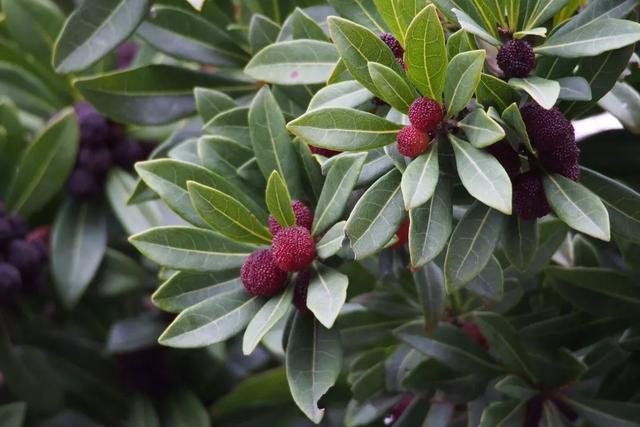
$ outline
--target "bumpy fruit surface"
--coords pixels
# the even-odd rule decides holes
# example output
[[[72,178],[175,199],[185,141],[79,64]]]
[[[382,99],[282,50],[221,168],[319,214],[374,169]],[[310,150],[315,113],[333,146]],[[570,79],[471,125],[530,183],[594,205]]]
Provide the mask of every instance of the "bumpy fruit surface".
[[[520,158],[518,154],[507,141],[503,140],[488,147],[488,151],[497,159],[504,168],[508,175],[512,178],[519,174],[521,166]]]
[[[296,220],[296,225],[303,227],[310,231],[313,223],[313,213],[310,208],[300,201],[296,200],[292,200],[292,206]],[[268,220],[269,230],[274,237],[282,228],[275,218],[271,215],[269,215]]]
[[[398,40],[390,33],[382,33],[379,37],[391,50],[396,58],[397,59],[401,59],[404,54],[404,49]]]
[[[432,132],[440,125],[443,119],[443,111],[437,101],[426,97],[422,97],[414,101],[410,107],[408,114],[408,116],[413,127],[423,132]]]
[[[543,217],[550,213],[551,209],[546,198],[541,177],[538,171],[532,170],[521,174],[516,177],[513,182],[513,213],[526,220],[532,220]]]
[[[295,283],[293,301],[294,306],[302,313],[309,313],[310,311],[307,306],[307,298],[308,290],[310,279],[311,274],[309,269],[306,269],[298,273]]]
[[[398,151],[404,156],[414,158],[422,154],[428,149],[429,143],[429,139],[428,135],[412,126],[407,126],[400,131],[397,136],[397,143]]]
[[[580,152],[575,141],[569,141],[563,144],[560,144],[552,150],[544,151],[539,151],[539,158],[540,162],[549,172],[556,173],[566,176],[568,178],[575,180],[579,177],[579,168],[578,163]]]
[[[498,65],[507,78],[515,77],[520,78],[526,77],[532,72],[536,65],[536,59],[534,51],[532,47],[528,42],[521,40],[511,40],[502,46],[498,53],[497,58]]]
[[[277,266],[283,270],[289,272],[297,272],[303,270],[308,267],[316,256],[316,251],[315,242],[308,229],[300,226],[294,226],[285,228],[275,235],[272,241],[272,254]]]
[[[22,282],[20,273],[18,269],[14,266],[8,263],[4,262],[0,262],[0,298],[10,292],[16,291],[17,289],[21,287]]]
[[[279,268],[278,268],[270,251],[266,249],[253,252],[246,260],[241,269],[241,280],[247,292],[254,296],[262,296],[266,297],[274,295],[282,290],[287,280],[287,273]]]
[[[532,143],[536,149],[543,151],[548,151],[553,150],[558,146],[575,143],[575,131],[571,123],[556,106],[548,111],[534,101],[524,106],[521,110],[522,117],[526,125],[527,131]]]

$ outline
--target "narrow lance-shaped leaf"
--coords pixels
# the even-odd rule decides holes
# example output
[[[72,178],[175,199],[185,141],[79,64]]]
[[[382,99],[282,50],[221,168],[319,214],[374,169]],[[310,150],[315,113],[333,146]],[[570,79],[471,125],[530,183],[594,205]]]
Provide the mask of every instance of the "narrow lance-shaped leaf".
[[[125,40],[133,33],[143,18],[148,8],[149,0],[100,0],[84,3],[70,15],[58,37],[53,54],[53,65],[58,73],[66,73],[80,71],[92,65]]]
[[[495,255],[493,255],[485,267],[468,283],[465,286],[469,291],[486,300],[497,302],[502,300],[504,293],[504,273],[499,261],[497,259]]]
[[[486,54],[484,50],[477,50],[461,53],[455,56],[448,65],[444,87],[445,103],[449,117],[454,117],[465,108],[473,95],[479,83]]]
[[[236,241],[249,243],[264,244],[270,243],[271,237],[268,229],[241,203],[226,193],[188,180],[187,185],[190,198],[193,206],[207,224],[222,234]]]
[[[324,409],[318,409],[318,402],[321,398],[335,383],[340,373],[342,362],[342,352],[338,331],[325,329],[315,318],[297,313],[293,321],[288,341],[286,356],[286,367],[287,377],[292,396],[298,406],[313,422],[318,423],[323,419]]]
[[[482,109],[476,109],[459,122],[459,126],[464,132],[469,142],[476,148],[484,148],[502,140],[506,135],[504,129]]]
[[[423,314],[425,318],[424,325],[426,331],[433,331],[438,325],[444,313],[445,307],[446,290],[445,289],[444,275],[441,269],[437,264],[430,262],[424,268],[413,273],[414,280],[416,284],[418,295],[422,308]]]
[[[317,256],[323,259],[326,259],[334,255],[339,252],[343,245],[344,240],[346,236],[345,233],[346,221],[341,221],[330,228],[318,242],[316,245]]]
[[[440,102],[444,90],[448,56],[446,49],[444,32],[434,5],[429,5],[420,12],[412,21],[407,31],[405,59],[408,69],[408,76],[423,95]]]
[[[404,47],[406,44],[405,37],[412,19],[427,5],[427,0],[374,0],[377,9],[383,19],[394,35]]]
[[[382,99],[386,101],[393,107],[406,114],[416,97],[416,95],[414,91],[400,74],[390,68],[378,63],[369,62],[368,65],[370,75]]]
[[[288,286],[281,295],[273,297],[264,304],[249,323],[244,333],[242,346],[243,354],[247,355],[251,354],[266,334],[275,326],[278,321],[284,317],[291,308],[293,297],[293,286]]]
[[[315,110],[324,107],[337,107],[354,108],[368,101],[373,98],[373,94],[358,82],[354,80],[348,80],[339,83],[331,84],[319,90],[312,98],[308,106],[308,111]]]
[[[224,93],[217,90],[200,87],[194,88],[194,94],[196,101],[197,110],[202,119],[203,122],[208,122],[221,112],[237,107],[236,102],[230,97]]]
[[[261,305],[257,297],[250,296],[242,287],[241,288],[214,296],[183,311],[171,324],[159,338],[159,342],[163,345],[179,348],[189,348],[202,347],[222,341],[240,332],[249,322],[259,309]]]
[[[405,171],[402,177],[401,187],[404,201],[405,209],[410,210],[422,206],[432,197],[439,179],[439,169],[437,145],[434,145],[428,152],[418,157],[411,162]]]
[[[264,48],[276,42],[281,29],[280,25],[265,16],[258,14],[254,14],[251,18],[249,25],[249,44],[251,48],[251,51],[254,55]]]
[[[266,199],[267,208],[280,225],[284,227],[292,226],[296,224],[296,220],[292,205],[291,198],[285,183],[280,175],[277,171],[273,171],[267,183],[266,194]]]
[[[537,221],[525,220],[516,216],[511,216],[509,220],[504,236],[503,243],[505,254],[511,263],[518,269],[522,271],[526,271],[535,256],[538,244],[539,234]]]
[[[348,283],[348,277],[345,275],[331,268],[316,262],[312,265],[311,279],[309,285],[306,302],[308,308],[310,309],[321,324],[328,328],[332,327],[340,312],[346,300]]]

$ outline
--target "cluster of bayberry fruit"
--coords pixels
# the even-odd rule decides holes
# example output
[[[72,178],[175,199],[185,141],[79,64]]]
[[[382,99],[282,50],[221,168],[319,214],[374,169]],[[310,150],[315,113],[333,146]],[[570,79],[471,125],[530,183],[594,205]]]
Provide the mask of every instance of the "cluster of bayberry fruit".
[[[47,241],[48,237],[48,228],[36,229],[30,233],[24,220],[18,215],[13,215],[6,212],[4,206],[0,202],[0,305],[11,301],[20,289],[27,291],[36,288],[41,282],[46,272],[48,257]]]
[[[397,135],[397,147],[399,152],[404,156],[411,158],[417,157],[426,152],[435,133],[442,124],[444,116],[441,106],[437,101],[426,97],[422,97],[414,101],[410,107],[408,115],[411,125],[403,128]]]
[[[68,191],[74,198],[85,199],[101,194],[103,189],[107,174],[113,166],[118,166],[126,170],[130,170],[135,162],[146,159],[151,151],[151,144],[136,140],[127,138],[122,127],[104,117],[85,101],[74,105],[80,130],[80,149],[75,168],[68,181]]]
[[[296,225],[283,228],[271,214],[268,219],[269,229],[273,237],[271,248],[258,250],[252,253],[246,260],[241,269],[241,280],[247,292],[253,296],[268,297],[274,296],[283,290],[287,285],[289,273],[296,273],[294,293],[294,303],[299,310],[306,311],[306,296],[310,276],[309,267],[316,256],[316,243],[310,231],[313,223],[313,213],[310,208],[300,201],[294,200],[292,206],[296,220]]]

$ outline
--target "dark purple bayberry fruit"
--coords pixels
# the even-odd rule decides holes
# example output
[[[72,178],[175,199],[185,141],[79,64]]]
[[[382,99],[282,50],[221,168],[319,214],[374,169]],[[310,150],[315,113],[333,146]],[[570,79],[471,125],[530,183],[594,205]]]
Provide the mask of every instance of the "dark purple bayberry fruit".
[[[0,262],[0,298],[9,293],[17,291],[21,287],[22,283],[21,276],[19,271],[16,267],[9,263],[5,262]]]
[[[430,140],[427,134],[412,126],[407,126],[400,131],[397,135],[397,147],[399,152],[404,156],[411,158],[417,157],[424,153],[428,149]]]
[[[38,269],[42,261],[42,256],[40,250],[31,242],[22,239],[18,240],[14,240],[8,247],[6,253],[7,262],[11,264],[19,270],[23,274],[29,273]]]
[[[309,284],[310,280],[310,269],[306,269],[297,274],[294,289],[293,304],[300,312],[305,314],[310,312],[306,304]]]
[[[515,177],[513,181],[513,213],[526,220],[532,220],[543,217],[552,212],[545,195],[542,180],[538,171],[531,170]]]
[[[512,178],[519,174],[521,166],[519,155],[505,139],[488,147],[488,151],[497,159],[504,168],[508,175]]]
[[[536,65],[536,59],[534,51],[532,47],[528,42],[521,40],[510,40],[501,47],[498,53],[497,58],[498,65],[505,75],[506,78],[513,78],[511,77],[523,78],[528,76],[532,72]]]
[[[540,162],[549,172],[556,173],[563,175],[570,179],[577,180],[579,176],[579,169],[578,162],[580,151],[575,141],[569,141],[565,143],[557,145],[553,150],[543,151],[539,151],[539,158]]]
[[[432,132],[438,127],[443,120],[444,115],[441,107],[437,101],[426,97],[422,97],[414,101],[410,107],[408,114],[411,123],[414,127],[422,132]]]
[[[273,237],[272,244],[272,254],[276,264],[281,269],[288,272],[297,272],[303,270],[308,267],[316,256],[316,249],[315,242],[309,230],[301,226],[285,227]]]
[[[77,168],[70,177],[67,184],[68,191],[71,196],[80,199],[86,199],[98,195],[102,190],[102,182],[91,172],[83,168]]]
[[[311,231],[314,216],[310,208],[300,201],[296,200],[293,200],[291,205],[293,209],[296,220],[296,225],[303,227]],[[275,218],[271,215],[269,215],[268,220],[269,229],[272,235],[276,235],[282,228]]]
[[[84,146],[80,149],[80,153],[78,159],[78,164],[87,170],[97,175],[106,175],[112,164],[112,157],[110,152],[106,145],[99,145],[97,146]]]
[[[268,249],[264,249],[253,252],[247,259],[241,268],[241,280],[246,290],[250,295],[267,297],[272,296],[278,293],[283,289],[287,279],[287,273],[277,266],[271,253]]]
[[[74,107],[77,116],[80,132],[81,143],[89,145],[102,144],[106,142],[109,135],[109,126],[108,121],[87,102],[79,102]]]
[[[526,105],[520,110],[529,136],[533,146],[537,149],[543,151],[550,151],[556,149],[558,146],[571,145],[575,144],[575,131],[572,124],[562,113],[557,107],[547,110],[535,102],[531,102]]]
[[[116,54],[117,56],[117,68],[122,69],[129,68],[134,60],[139,50],[139,46],[134,43],[130,42],[125,42],[117,48]]]
[[[395,36],[390,33],[381,33],[379,37],[391,50],[396,59],[403,57],[405,50]]]
[[[115,143],[112,150],[113,162],[117,165],[126,170],[130,170],[136,162],[145,160],[150,151],[145,144],[140,141],[125,138]]]

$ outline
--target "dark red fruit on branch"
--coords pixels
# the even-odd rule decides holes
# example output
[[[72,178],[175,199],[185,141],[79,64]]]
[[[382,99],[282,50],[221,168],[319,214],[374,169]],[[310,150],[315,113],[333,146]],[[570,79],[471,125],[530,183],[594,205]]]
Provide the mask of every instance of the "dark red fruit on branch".
[[[428,149],[430,141],[428,135],[412,126],[407,126],[400,131],[397,136],[397,147],[399,152],[404,156],[412,158],[418,157]]]
[[[338,151],[331,150],[329,149],[321,148],[311,145],[309,145],[310,151],[314,154],[316,154],[324,156],[330,158],[341,153]]]
[[[282,290],[287,280],[287,273],[277,266],[270,251],[266,249],[253,252],[246,260],[241,269],[241,279],[247,292],[254,296],[262,296],[266,297],[274,295]]]
[[[556,146],[553,150],[543,151],[539,151],[539,158],[540,162],[549,172],[561,174],[573,180],[577,180],[579,176],[579,168],[578,163],[580,151],[575,141]]]
[[[98,144],[102,144],[106,142],[109,135],[109,125],[107,119],[99,113],[87,102],[80,102],[74,106],[78,121],[80,132],[81,143],[91,145]]]
[[[272,242],[272,254],[276,264],[283,270],[289,272],[297,272],[303,270],[309,266],[316,256],[316,251],[315,242],[308,229],[300,226],[294,226],[285,228],[275,235]]]
[[[313,213],[310,208],[300,201],[296,200],[292,200],[292,206],[296,220],[296,225],[303,227],[310,231],[313,223]],[[269,215],[268,220],[269,229],[272,235],[276,235],[282,228],[275,218],[271,215]]]
[[[404,54],[404,49],[398,40],[390,33],[382,33],[379,37],[391,50],[396,59],[402,58]]]
[[[524,106],[521,110],[522,117],[526,125],[527,131],[533,146],[537,149],[543,151],[547,151],[554,150],[557,146],[570,145],[575,144],[575,131],[572,124],[562,113],[557,107],[547,110],[536,103],[532,102]]]
[[[498,53],[497,58],[498,65],[507,78],[515,77],[520,78],[526,77],[532,72],[536,65],[536,59],[534,51],[532,47],[528,42],[521,40],[510,40],[501,47]]]
[[[422,132],[433,132],[442,122],[444,117],[442,109],[438,102],[429,98],[423,97],[414,101],[410,107],[408,114],[408,116],[413,127]]]
[[[543,217],[552,212],[545,195],[542,180],[537,171],[528,171],[517,176],[513,181],[513,213],[526,220],[532,220]]]
[[[504,168],[508,175],[512,178],[519,174],[521,166],[519,155],[505,139],[488,147],[488,151],[497,159]]]
[[[102,190],[102,184],[98,178],[93,173],[83,168],[77,168],[72,174],[67,183],[68,190],[71,196],[80,199],[86,199],[98,195]]]
[[[310,313],[306,303],[311,272],[308,268],[298,273],[295,283],[293,301],[294,306],[302,313]]]

